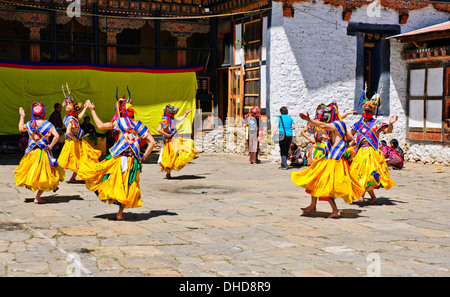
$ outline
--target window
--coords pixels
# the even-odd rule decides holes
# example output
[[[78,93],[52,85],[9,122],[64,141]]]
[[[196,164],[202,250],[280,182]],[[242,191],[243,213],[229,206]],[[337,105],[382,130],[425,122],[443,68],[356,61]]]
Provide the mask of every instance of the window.
[[[445,97],[443,107],[444,105],[444,124],[443,122],[444,128],[444,142],[449,143],[450,143],[450,66],[446,66],[448,67],[445,67],[445,79],[444,77],[445,82],[444,87],[445,85]]]
[[[440,142],[450,142],[449,124],[450,108],[450,97],[448,96],[450,80],[448,78],[450,77],[448,68],[441,64],[422,64],[411,66],[408,72],[408,79],[409,83],[408,88],[409,92],[408,103],[408,138],[412,140]],[[444,91],[444,83],[446,87]]]
[[[244,31],[243,33],[243,37],[245,41],[245,62],[246,64],[244,86],[245,93],[244,96],[244,108],[251,109],[253,106],[260,107],[260,71],[261,51],[262,29],[261,17],[243,24]]]

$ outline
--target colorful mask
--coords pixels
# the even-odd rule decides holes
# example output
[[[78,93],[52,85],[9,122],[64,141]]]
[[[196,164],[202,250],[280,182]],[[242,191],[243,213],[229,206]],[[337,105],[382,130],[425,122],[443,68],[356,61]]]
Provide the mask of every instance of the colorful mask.
[[[322,110],[326,105],[322,103],[318,105],[316,109],[315,119],[316,117],[316,120],[319,116]]]
[[[67,83],[66,82],[66,86],[68,94],[66,95],[64,88],[64,85],[62,85],[62,90],[65,98],[64,99],[63,106],[65,106],[66,111],[69,115],[74,116],[76,117],[81,109],[82,103],[78,103],[72,98],[70,89],[69,88]]]
[[[332,121],[340,120],[341,118],[338,111],[338,107],[336,101],[325,106],[321,111],[318,117],[318,120],[322,122],[329,123],[334,122]]]
[[[381,95],[383,87],[381,87],[380,93],[376,93],[373,95],[371,99],[366,98],[366,88],[362,93],[359,102],[358,107],[363,109],[363,117],[370,118],[372,118],[375,113],[376,118],[378,116],[378,112],[380,105]]]
[[[32,120],[35,131],[36,131],[37,127],[36,120],[45,118],[45,107],[43,103],[39,102],[33,102],[31,105],[31,120]]]
[[[118,93],[118,88],[116,88],[116,101],[117,99],[116,106],[116,113],[114,117],[111,121],[112,122],[119,118],[131,118],[133,119],[136,113],[132,105],[132,101],[130,92],[128,86],[127,87],[128,97],[126,100],[124,94],[119,100]]]
[[[164,112],[165,116],[167,116],[173,119],[175,115],[178,111],[179,109],[170,105],[171,104],[169,104],[165,106]]]

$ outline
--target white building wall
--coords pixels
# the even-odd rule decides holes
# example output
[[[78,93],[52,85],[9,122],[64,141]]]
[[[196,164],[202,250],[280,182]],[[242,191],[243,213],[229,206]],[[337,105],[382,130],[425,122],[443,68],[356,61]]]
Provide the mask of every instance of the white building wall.
[[[356,37],[347,35],[348,22],[342,20],[342,7],[324,3],[322,0],[294,3],[294,18],[283,17],[282,2],[273,2],[270,36],[270,112],[271,121],[274,122],[281,106],[286,106],[296,125],[296,141],[305,145],[306,141],[300,134],[300,129],[307,124],[298,117],[299,112],[308,112],[313,115],[318,104],[337,101],[341,114],[352,109],[354,105],[356,57],[357,50]],[[413,144],[406,140],[407,65],[402,59],[403,44],[395,40],[391,40],[390,72],[391,76],[390,91],[390,107],[391,115],[398,114],[398,120],[394,125],[394,133],[381,135],[381,139],[389,140],[393,138],[398,139],[401,147],[406,151],[408,160],[427,162],[450,163],[450,147],[439,144],[431,145]],[[350,22],[360,23],[399,25],[398,11],[377,4],[379,6],[365,6],[353,10]],[[402,33],[449,20],[450,14],[443,12],[439,12],[430,5],[424,9],[410,11],[407,23],[400,26]],[[348,126],[359,120],[359,115],[351,115],[344,120]],[[389,118],[381,116],[380,119],[387,122]]]

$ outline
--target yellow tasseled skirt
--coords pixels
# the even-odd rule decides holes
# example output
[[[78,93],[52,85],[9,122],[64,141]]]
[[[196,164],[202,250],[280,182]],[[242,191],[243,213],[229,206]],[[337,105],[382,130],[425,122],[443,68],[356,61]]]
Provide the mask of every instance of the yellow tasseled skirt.
[[[111,203],[120,204],[126,208],[137,208],[142,206],[141,199],[141,193],[139,184],[141,164],[132,157],[125,157],[121,156],[113,157],[110,154],[106,159],[98,163],[81,163],[77,174],[78,178],[85,180],[87,189],[95,192],[101,201]],[[125,165],[127,167],[122,170]]]
[[[306,189],[308,193],[315,197],[321,197],[342,198],[347,203],[351,203],[362,196],[364,190],[349,173],[349,167],[345,160],[342,158],[338,160],[332,159],[326,159],[323,155],[321,158],[314,162],[307,168],[301,171],[293,172],[290,179],[296,184]]]
[[[177,137],[166,141],[163,148],[162,156],[160,165],[161,167],[161,171],[166,171],[164,172],[169,173],[173,170],[180,170],[195,157],[198,153],[194,147],[194,141],[191,139],[185,139],[181,137]]]
[[[384,156],[380,150],[376,150],[370,146],[362,147],[358,149],[356,154],[353,158],[350,168],[350,172],[361,187],[365,188],[366,191],[370,191],[380,187],[388,189],[395,185],[395,182],[391,179]]]
[[[97,163],[100,156],[102,152],[93,148],[89,143],[85,140],[80,141],[66,140],[60,154],[58,158],[58,162],[61,167],[65,169],[69,169],[76,173],[77,173],[80,165],[80,161],[83,160],[83,163],[88,162],[92,162]]]
[[[65,175],[64,169],[56,165],[52,171],[47,151],[42,149],[36,148],[23,157],[18,166],[14,171],[16,181],[16,185],[21,187],[24,186],[34,192],[35,190],[50,191],[54,190],[59,186],[59,182],[64,181]]]

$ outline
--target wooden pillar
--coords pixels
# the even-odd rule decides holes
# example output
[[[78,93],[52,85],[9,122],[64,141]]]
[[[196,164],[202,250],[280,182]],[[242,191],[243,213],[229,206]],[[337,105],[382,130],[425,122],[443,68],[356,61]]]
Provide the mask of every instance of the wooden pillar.
[[[112,46],[108,46],[107,49],[107,64],[109,65],[113,65],[117,64],[117,49],[115,45],[116,45],[117,41],[116,36],[116,32],[109,32],[108,30],[107,35],[107,44]]]
[[[30,43],[30,61],[33,62],[40,62],[40,44],[38,43]],[[39,41],[40,39],[40,28],[38,27],[30,27],[30,40],[33,41]]]
[[[177,53],[177,66],[182,67],[182,66],[186,66],[186,50],[178,50]],[[182,48],[186,48],[187,46],[187,37],[185,36],[178,36],[177,47]]]

